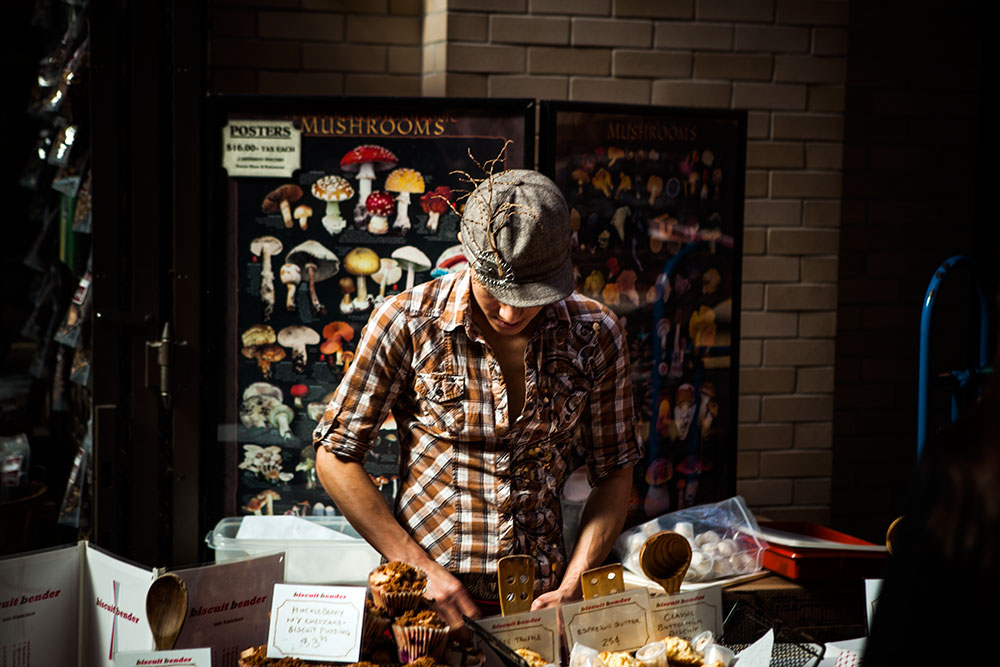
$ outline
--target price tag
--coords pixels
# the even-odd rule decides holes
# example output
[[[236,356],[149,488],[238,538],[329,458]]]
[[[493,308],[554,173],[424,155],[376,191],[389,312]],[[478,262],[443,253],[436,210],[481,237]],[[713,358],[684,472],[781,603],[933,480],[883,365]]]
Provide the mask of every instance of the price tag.
[[[565,604],[561,607],[567,636],[567,647],[577,642],[600,651],[625,651],[639,648],[653,639],[649,613],[650,605],[648,590],[644,588],[636,588],[621,593],[575,603]]]
[[[187,667],[212,667],[211,649],[206,648],[178,650],[131,652],[120,652],[116,654],[114,661],[115,667],[164,666]]]
[[[512,649],[523,648],[537,652],[549,662],[558,663],[560,656],[560,639],[558,631],[558,610],[554,607],[545,609],[483,619],[478,621],[479,625],[502,641]],[[488,649],[483,652],[489,657],[493,653]]]
[[[711,630],[716,637],[722,634],[722,598],[720,586],[713,586],[691,592],[655,596],[651,598],[651,615],[653,619],[654,640],[667,636],[674,636],[691,639],[702,631]]]
[[[301,659],[340,662],[357,662],[360,655],[360,646],[366,589],[362,587],[297,585],[291,584],[275,584],[267,646],[267,658],[297,657]]]
[[[254,119],[231,119],[222,129],[222,165],[231,177],[291,177],[294,171],[299,169],[301,164],[301,131],[294,127],[293,121],[258,120]]]

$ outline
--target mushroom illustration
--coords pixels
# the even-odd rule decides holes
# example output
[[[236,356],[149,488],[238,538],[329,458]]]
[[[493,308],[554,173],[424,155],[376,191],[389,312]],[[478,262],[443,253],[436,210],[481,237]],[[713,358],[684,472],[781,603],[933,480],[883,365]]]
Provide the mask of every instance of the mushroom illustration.
[[[648,179],[646,185],[647,189],[650,194],[649,200],[649,205],[652,206],[657,196],[662,192],[664,184],[663,178],[653,173]]]
[[[256,499],[264,502],[266,506],[266,513],[268,516],[273,515],[273,501],[280,500],[280,495],[272,489],[266,489],[256,496]]]
[[[333,392],[330,392],[323,397],[318,401],[310,402],[307,406],[307,416],[314,421],[319,421],[333,396]]]
[[[349,350],[345,350],[342,354],[342,361],[344,368],[344,372],[346,373],[354,359],[355,353]]]
[[[605,284],[605,279],[602,273],[595,269],[587,277],[584,282],[584,293],[587,295],[595,298],[599,296]]]
[[[414,284],[414,273],[418,271],[423,271],[427,270],[431,267],[431,263],[428,257],[420,250],[413,246],[404,246],[394,251],[391,255],[392,258],[397,260],[402,268],[407,271],[406,289],[412,288]]]
[[[710,268],[702,275],[702,293],[706,295],[711,295],[716,291],[721,283],[721,276],[718,270],[714,268]]]
[[[243,403],[240,409],[240,420],[248,428],[266,428],[270,426],[277,429],[283,439],[291,439],[290,423],[294,416],[294,412],[287,406],[282,403],[283,395],[279,388],[266,382],[255,382],[244,390],[243,397]]]
[[[359,247],[352,249],[344,258],[344,268],[350,274],[356,276],[357,282],[357,295],[353,302],[353,311],[365,311],[372,303],[367,291],[367,277],[378,271],[380,264],[378,255],[369,248]]]
[[[353,311],[353,306],[351,294],[355,291],[355,287],[354,280],[348,276],[345,276],[339,279],[339,286],[343,294],[343,298],[340,303],[340,310],[342,314],[347,314]]]
[[[381,146],[368,144],[370,145],[359,145],[344,155],[340,162],[341,169],[347,172],[356,173],[359,181],[358,193],[360,201],[364,202],[372,191],[372,182],[375,178],[375,170],[383,171],[394,167],[398,162],[398,158],[389,150]]]
[[[425,194],[420,200],[421,208],[429,216],[426,225],[427,230],[431,232],[436,232],[438,228],[440,215],[450,210],[455,198],[452,190],[447,186],[438,186],[433,190]]]
[[[248,328],[241,336],[241,342],[243,343],[242,354],[249,359],[255,359],[265,379],[270,377],[270,364],[283,359],[285,355],[284,349],[276,344],[276,335],[274,329],[268,325],[256,324]]]
[[[701,158],[702,163],[707,167],[711,167],[714,162],[714,153],[710,149],[706,149],[702,151]]]
[[[305,372],[307,354],[306,345],[317,345],[320,341],[320,335],[314,329],[301,325],[291,325],[281,330],[278,334],[277,343],[292,350],[293,369],[299,373]]]
[[[582,195],[584,185],[590,183],[591,178],[587,170],[578,167],[571,172],[571,179],[578,184],[578,194]]]
[[[674,413],[674,422],[677,428],[679,439],[683,440],[687,438],[695,408],[694,403],[694,388],[692,384],[688,383],[684,383],[678,387],[675,404]]]
[[[283,251],[283,245],[280,240],[272,236],[262,236],[252,240],[250,249],[253,254],[262,258],[260,295],[263,305],[263,315],[265,321],[269,320],[272,313],[275,301],[274,276],[272,268],[271,257]]]
[[[602,167],[594,176],[591,183],[594,188],[601,191],[606,197],[610,197],[612,192],[612,178],[609,172]]]
[[[326,310],[317,297],[314,285],[337,274],[340,267],[340,262],[336,255],[317,241],[309,240],[300,244],[287,253],[286,261],[297,265],[308,274],[310,296],[313,314],[324,315]]]
[[[623,191],[628,192],[632,187],[632,183],[631,179],[627,173],[621,172],[620,177],[619,184],[615,191],[615,198],[619,200],[620,195]]]
[[[719,406],[715,399],[716,392],[714,385],[711,381],[704,381],[700,388],[700,397],[699,420],[701,428],[701,434],[703,439],[708,437],[714,420],[718,416],[719,410]]]
[[[616,282],[617,289],[622,299],[627,300],[633,304],[638,306],[639,300],[639,296],[635,286],[637,277],[635,272],[629,269],[622,272]]]
[[[339,175],[332,174],[321,177],[313,184],[311,190],[314,197],[326,202],[326,209],[322,221],[324,228],[332,235],[339,234],[346,226],[346,221],[341,214],[339,202],[349,199],[354,195],[354,190],[348,181]]]
[[[393,229],[405,233],[412,227],[408,215],[408,209],[410,202],[411,194],[422,194],[425,190],[425,184],[423,176],[417,171],[410,168],[398,168],[389,173],[384,186],[386,191],[397,193],[397,216],[393,224]]]
[[[293,385],[289,390],[289,394],[294,398],[294,405],[299,408],[303,408],[303,399],[308,396],[310,391],[308,385],[301,383]]]
[[[294,211],[293,216],[298,222],[301,229],[306,231],[308,228],[308,219],[312,216],[313,212],[311,207],[304,205],[298,205]]]
[[[431,276],[435,278],[462,270],[468,263],[461,245],[454,245],[443,251],[436,261],[434,269],[431,272]]]
[[[579,248],[579,232],[581,224],[581,217],[579,211],[575,208],[571,208],[570,213],[571,245],[571,249],[575,249]]]
[[[715,312],[708,306],[703,305],[696,311],[692,312],[688,325],[688,331],[693,340],[694,347],[710,347],[714,344],[717,327],[715,320]]]
[[[290,204],[296,202],[303,196],[303,192],[301,188],[294,184],[284,184],[269,193],[265,198],[262,204],[262,212],[266,214],[276,213],[280,211],[286,228],[292,228],[294,223],[292,218],[292,214]]]
[[[294,412],[291,407],[282,403],[273,407],[270,412],[269,419],[270,425],[278,430],[281,437],[286,440],[293,438],[290,428],[290,423],[294,417]]]
[[[607,305],[616,305],[620,302],[618,289],[615,283],[607,283],[604,287],[601,293],[601,300]]]
[[[333,357],[330,361],[331,366],[340,365],[343,352],[343,344],[353,339],[354,335],[354,330],[348,322],[339,321],[335,321],[326,325],[321,333],[325,339],[320,349],[322,353]]]
[[[609,160],[608,167],[613,166],[617,160],[625,158],[625,153],[624,149],[612,146],[609,146],[607,153]]]
[[[261,511],[264,506],[264,501],[259,498],[255,497],[249,499],[246,505],[242,506],[242,509],[248,513],[253,514],[258,516],[263,515]]]
[[[382,235],[387,233],[389,228],[387,218],[392,215],[395,210],[395,203],[392,197],[387,192],[381,191],[375,191],[369,195],[365,201],[365,208],[371,218],[368,224],[368,231],[373,234],[378,235]]]
[[[384,303],[386,284],[396,284],[402,277],[402,270],[398,263],[395,259],[387,258],[381,258],[379,269],[370,277],[379,284],[379,293],[374,300],[375,306]]]
[[[290,311],[295,311],[295,296],[298,285],[301,283],[301,269],[298,264],[290,263],[285,263],[280,270],[280,281],[287,286],[286,308]]]
[[[620,206],[614,213],[611,222],[612,227],[614,227],[623,243],[625,239],[625,221],[631,212],[628,206]]]

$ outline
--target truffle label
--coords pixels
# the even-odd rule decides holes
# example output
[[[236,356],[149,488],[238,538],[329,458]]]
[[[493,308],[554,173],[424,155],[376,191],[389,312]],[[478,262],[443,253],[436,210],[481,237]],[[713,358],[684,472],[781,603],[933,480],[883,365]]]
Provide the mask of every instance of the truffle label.
[[[320,660],[338,662],[356,662],[360,655],[360,642],[366,589],[362,587],[275,584],[274,589],[267,649],[267,657],[272,658],[294,657],[309,660]]]
[[[483,619],[478,622],[484,628],[513,649],[522,648],[533,650],[549,661],[558,663],[560,654],[560,639],[558,631],[558,609],[553,607],[545,609]],[[491,650],[483,650],[488,660],[494,655]]]
[[[222,129],[222,165],[231,177],[291,177],[294,171],[299,169],[301,164],[301,131],[295,128],[293,121],[262,120],[248,119],[231,119]]]
[[[563,605],[562,610],[568,647],[577,642],[601,651],[618,651],[633,650],[642,646],[655,637],[650,624],[650,601],[647,589],[642,588],[575,603]]]

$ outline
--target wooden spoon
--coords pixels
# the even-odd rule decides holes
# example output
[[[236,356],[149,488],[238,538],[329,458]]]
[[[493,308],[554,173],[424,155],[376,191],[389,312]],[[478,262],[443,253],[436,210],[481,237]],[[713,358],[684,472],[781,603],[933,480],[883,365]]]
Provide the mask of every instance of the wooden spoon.
[[[647,577],[658,583],[667,594],[673,594],[678,592],[686,572],[690,564],[692,553],[690,545],[686,538],[678,533],[667,530],[654,534],[645,541],[640,549],[639,560],[640,566]]]
[[[166,573],[154,580],[147,593],[146,604],[147,619],[154,638],[156,650],[169,650],[173,648],[187,616],[188,594],[184,581],[174,573]]]

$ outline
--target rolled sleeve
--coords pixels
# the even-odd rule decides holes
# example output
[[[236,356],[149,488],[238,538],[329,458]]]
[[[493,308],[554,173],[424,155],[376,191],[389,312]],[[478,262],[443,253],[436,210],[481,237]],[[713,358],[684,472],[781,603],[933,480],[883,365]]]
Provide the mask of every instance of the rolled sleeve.
[[[393,404],[406,382],[412,350],[406,324],[406,316],[399,299],[389,299],[374,312],[362,332],[352,365],[342,379],[313,434],[314,447],[322,447],[344,459],[363,462],[371,446],[377,431],[388,415]]]

